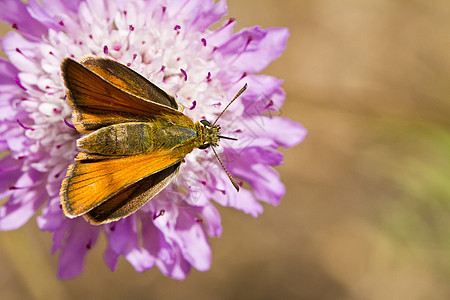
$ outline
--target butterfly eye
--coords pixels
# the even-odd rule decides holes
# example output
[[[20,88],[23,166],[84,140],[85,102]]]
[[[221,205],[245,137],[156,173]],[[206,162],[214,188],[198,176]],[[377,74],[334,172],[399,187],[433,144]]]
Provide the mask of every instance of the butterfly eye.
[[[209,123],[207,120],[200,120],[200,124],[201,123],[205,126],[211,127],[210,121]]]
[[[198,147],[198,148],[204,150],[202,149],[206,149],[211,146],[210,145],[210,144],[206,143],[207,144],[204,144]]]

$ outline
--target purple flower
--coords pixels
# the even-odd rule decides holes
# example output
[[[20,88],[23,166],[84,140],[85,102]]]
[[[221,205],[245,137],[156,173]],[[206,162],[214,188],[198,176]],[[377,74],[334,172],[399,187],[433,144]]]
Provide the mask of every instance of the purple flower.
[[[262,29],[257,26],[233,33],[234,19],[227,20],[218,30],[207,29],[227,13],[226,1],[200,0],[177,1],[103,0],[72,1],[56,0],[29,0],[28,4],[15,0],[2,0],[0,4],[0,18],[14,29],[1,39],[1,45],[9,60],[0,59],[0,149],[11,154],[0,160],[0,197],[9,199],[0,209],[0,230],[18,229],[42,208],[36,222],[40,229],[53,232],[53,252],[60,251],[58,276],[69,279],[82,273],[86,254],[95,244],[100,233],[104,232],[109,243],[104,256],[106,264],[114,271],[120,254],[140,273],[156,265],[164,275],[183,280],[192,267],[204,272],[211,266],[211,252],[208,237],[220,236],[222,231],[220,216],[213,203],[236,208],[255,217],[263,211],[261,201],[277,205],[286,190],[273,166],[281,164],[283,157],[276,149],[281,146],[290,147],[301,142],[307,131],[297,123],[276,115],[285,98],[280,79],[258,74],[283,52],[289,32],[283,28]],[[65,219],[60,206],[59,190],[67,168],[76,155],[75,141],[79,136],[71,124],[71,108],[66,101],[59,63],[66,57],[77,59],[87,54],[111,57],[129,66],[172,95],[185,108],[184,113],[196,121],[204,119],[213,121],[236,92],[247,82],[249,88],[220,119],[223,134],[238,138],[238,142],[223,140],[217,150],[231,173],[239,182],[248,182],[238,194],[210,150],[195,150],[187,155],[179,175],[170,185],[136,213],[120,221],[100,226],[93,226],[81,219]]]

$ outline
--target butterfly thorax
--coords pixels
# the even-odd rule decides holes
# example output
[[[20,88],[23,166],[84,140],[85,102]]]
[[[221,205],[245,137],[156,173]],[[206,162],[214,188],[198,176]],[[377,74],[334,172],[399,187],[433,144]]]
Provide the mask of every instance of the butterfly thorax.
[[[195,123],[197,135],[197,147],[201,149],[205,149],[209,147],[210,146],[218,146],[220,131],[220,126],[216,125],[215,126],[210,124],[209,122],[205,120],[200,120],[202,121]]]

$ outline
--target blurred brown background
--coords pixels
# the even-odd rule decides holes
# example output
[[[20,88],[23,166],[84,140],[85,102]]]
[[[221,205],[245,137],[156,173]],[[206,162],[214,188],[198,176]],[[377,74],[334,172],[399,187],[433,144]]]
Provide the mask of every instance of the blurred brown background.
[[[222,208],[224,232],[221,238],[211,240],[213,251],[213,269],[204,273],[195,271],[183,282],[163,277],[156,268],[142,274],[136,272],[122,258],[116,272],[110,272],[103,262],[104,237],[88,257],[85,271],[81,277],[66,282],[56,279],[57,256],[50,255],[51,234],[37,230],[34,220],[15,232],[0,232],[0,299],[76,299],[80,298],[223,299],[450,299],[450,119],[450,43],[450,3],[444,0],[348,0],[344,1],[322,0],[307,1],[293,0],[228,0],[229,16],[237,18],[239,28],[257,25],[264,27],[286,26],[292,31],[285,54],[264,72],[284,79],[287,100],[280,113],[302,123],[310,132],[303,144],[285,151],[285,164],[278,168],[288,192],[279,207],[265,206],[265,213],[256,220],[232,209]],[[2,36],[10,27],[2,26]]]

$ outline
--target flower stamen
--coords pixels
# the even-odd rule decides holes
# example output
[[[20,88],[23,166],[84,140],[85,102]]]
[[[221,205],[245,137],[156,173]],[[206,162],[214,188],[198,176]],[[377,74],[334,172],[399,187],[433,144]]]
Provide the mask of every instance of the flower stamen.
[[[20,126],[26,130],[33,130],[31,131],[35,130],[34,128],[26,126],[18,119],[16,119],[16,120]]]
[[[23,83],[21,83],[19,78],[17,76],[15,79],[15,83],[22,89],[25,91],[29,90],[21,84]]]
[[[153,216],[153,220],[155,220],[160,217],[163,216],[164,216],[165,212],[164,208],[163,210],[162,208],[157,215],[155,211],[155,214]]]
[[[73,124],[71,124],[65,119],[64,118],[64,123],[69,127],[73,129],[77,129],[76,128]]]
[[[181,72],[184,76],[184,81],[187,81],[187,74],[185,70],[181,69],[180,70]]]

